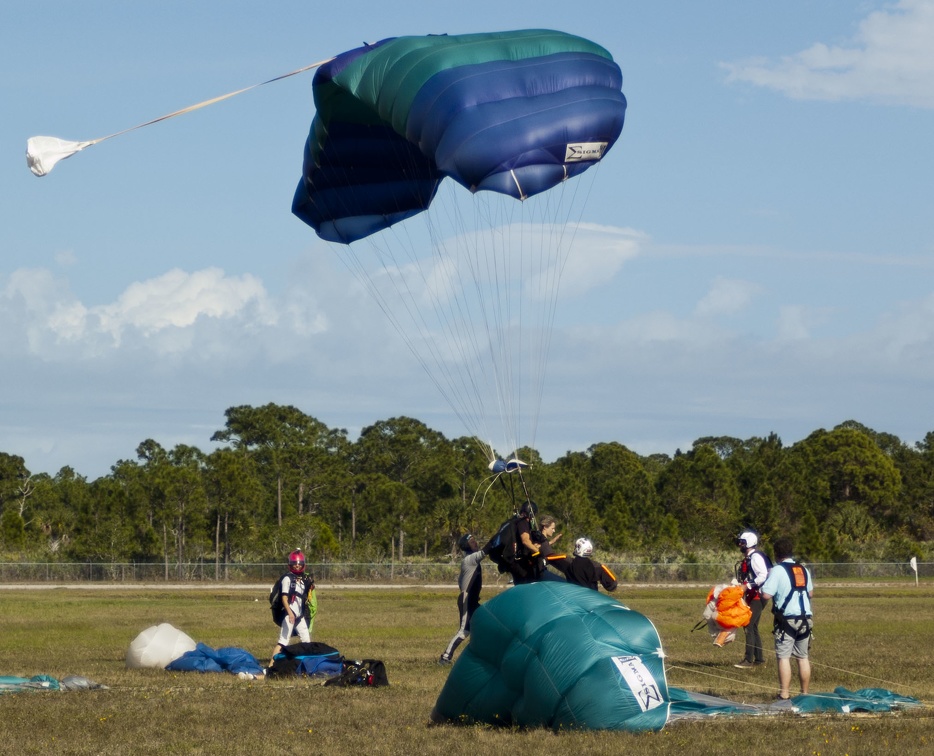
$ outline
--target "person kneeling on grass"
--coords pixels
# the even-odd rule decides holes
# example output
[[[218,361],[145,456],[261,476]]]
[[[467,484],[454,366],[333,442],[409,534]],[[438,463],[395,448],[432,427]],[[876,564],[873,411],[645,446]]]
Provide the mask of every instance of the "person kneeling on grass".
[[[775,652],[778,664],[778,674],[780,689],[778,698],[784,700],[790,698],[791,666],[791,657],[796,658],[802,694],[808,694],[811,672],[809,652],[813,626],[811,604],[813,588],[810,572],[793,558],[793,541],[784,537],[776,540],[774,546],[776,561],[761,589],[764,600],[773,599]]]

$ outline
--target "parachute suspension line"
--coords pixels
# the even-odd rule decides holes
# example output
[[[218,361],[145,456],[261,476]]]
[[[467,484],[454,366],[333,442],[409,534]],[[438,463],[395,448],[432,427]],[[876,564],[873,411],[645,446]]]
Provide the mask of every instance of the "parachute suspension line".
[[[533,444],[536,437],[547,372],[548,352],[559,290],[558,283],[557,269],[561,255],[568,252],[563,251],[555,234],[557,211],[550,209],[557,204],[558,209],[566,190],[563,183],[542,198],[541,219],[539,224],[542,230],[543,238],[539,246],[539,255],[535,274],[538,280],[538,288],[536,294],[539,310],[537,317],[538,327],[536,351],[529,366],[530,382],[530,402],[533,407],[531,433]]]
[[[543,325],[540,355],[541,361],[537,368],[538,381],[535,392],[536,407],[540,407],[543,399],[547,367],[551,352],[561,281],[591,192],[593,188],[599,166],[599,162],[586,172],[591,178],[586,186],[582,185],[583,175],[571,184],[566,181],[556,188],[558,200],[548,197],[557,207],[554,212],[547,211],[543,218],[555,218],[548,228],[551,246],[556,252],[548,265],[549,281],[543,288],[542,300],[547,308],[541,319]],[[538,412],[534,417],[532,439],[536,437]],[[565,193],[570,193],[570,199],[565,199]]]
[[[413,245],[406,243],[377,245],[371,240],[356,242],[369,250],[369,256],[378,263],[378,272],[370,272],[370,267],[362,259],[353,245],[347,249],[336,252],[346,264],[348,260],[353,263],[348,266],[358,280],[365,285],[369,293],[422,367],[428,377],[464,424],[471,428],[471,424],[462,412],[462,403],[454,400],[450,392],[458,387],[450,376],[446,362],[438,352],[437,339],[431,334],[431,326],[426,320],[424,310],[417,307],[414,293],[408,278],[411,274],[411,266],[405,264],[400,257],[393,253],[393,249],[413,249]],[[392,303],[377,282],[388,281],[395,296]],[[383,232],[399,237],[394,227]],[[447,374],[449,381],[440,380]]]
[[[418,225],[399,223],[383,230],[380,234],[359,241],[337,252],[346,263],[345,255],[353,261],[351,272],[364,285],[438,391],[467,429],[475,429],[479,410],[476,404],[477,391],[462,379],[469,374],[451,367],[450,357],[442,350],[446,345],[450,351],[458,353],[461,364],[470,359],[457,338],[451,336],[451,324],[457,322],[452,316],[444,317],[443,300],[457,289],[449,285],[450,263],[444,260],[444,240],[430,233],[432,228],[428,224],[431,255],[428,262],[424,259],[425,239],[414,239],[411,231],[419,229]],[[413,162],[405,166],[414,173],[419,169]],[[443,191],[452,182],[441,182]],[[444,340],[438,338],[439,329],[445,336]],[[429,310],[435,315],[429,320]]]
[[[453,290],[445,320],[450,347],[462,358],[459,375],[474,411],[474,423],[468,426],[478,439],[491,437],[487,423],[489,419],[483,408],[489,404],[491,394],[499,400],[501,393],[497,388],[501,382],[499,372],[503,363],[495,347],[501,340],[494,325],[502,320],[500,301],[490,293],[498,288],[490,283],[495,277],[495,268],[490,267],[497,258],[504,256],[497,251],[495,220],[483,213],[489,200],[486,192],[471,196],[455,189],[449,192],[442,191],[425,214],[432,237],[432,249],[439,255],[436,265],[445,265],[459,276],[460,290]],[[453,230],[450,239],[456,248],[449,251],[438,230],[442,225]],[[472,221],[463,211],[459,200],[471,201]],[[490,460],[496,459],[490,444]]]
[[[518,279],[522,290],[518,298],[520,327],[518,333],[530,343],[517,346],[522,361],[520,365],[523,375],[527,376],[523,384],[518,386],[515,394],[517,398],[516,414],[521,417],[527,414],[532,425],[531,437],[524,442],[534,447],[534,428],[540,409],[540,402],[536,402],[534,393],[526,397],[534,383],[538,367],[543,325],[540,315],[542,273],[548,257],[548,250],[543,241],[535,238],[534,229],[541,228],[541,224],[535,212],[539,204],[548,204],[550,197],[540,197],[535,205],[524,202],[516,208],[521,215],[519,241],[521,252],[520,262],[526,267],[525,274]],[[524,479],[519,478],[525,488]]]
[[[567,184],[560,184],[548,198],[548,206],[544,211],[542,226],[545,237],[541,245],[543,257],[540,262],[540,279],[538,295],[541,311],[538,317],[541,329],[535,365],[530,366],[530,373],[534,378],[530,399],[536,408],[533,436],[537,433],[537,421],[544,395],[548,362],[560,286],[560,267],[570,251],[563,246],[562,236],[557,231],[562,227],[558,220],[558,213],[568,191]]]
[[[512,352],[509,340],[510,303],[508,266],[511,261],[508,240],[504,240],[502,211],[506,209],[507,198],[485,194],[475,202],[473,224],[477,231],[477,243],[468,256],[471,272],[471,283],[477,299],[486,343],[485,349],[491,377],[489,390],[493,393],[503,435],[502,442],[507,446],[502,450],[505,454],[513,450],[516,442],[515,415],[510,404],[511,393],[509,389],[511,382]]]
[[[579,179],[571,185],[567,182],[523,202],[490,192],[465,193],[452,181],[442,181],[433,204],[422,214],[425,224],[400,223],[335,252],[368,291],[470,435],[480,440],[496,438],[505,444],[501,456],[517,453],[521,446],[534,446],[552,342],[560,283],[582,214],[578,195],[586,196]],[[497,414],[502,435],[491,433],[488,424]],[[495,447],[490,442],[488,460],[496,459]],[[469,215],[458,200],[471,202]]]
[[[479,309],[471,314],[477,327],[460,338],[463,342],[470,335],[478,374],[488,376],[473,385],[488,381],[495,390],[495,404],[504,433],[507,452],[514,452],[522,445],[534,445],[543,395],[561,277],[573,242],[573,229],[565,228],[574,208],[580,184],[564,185],[520,203],[484,191],[473,194],[473,222],[469,225],[456,204],[450,206],[449,215],[454,221],[458,240],[465,241],[457,256],[470,267],[461,274],[464,292]],[[426,214],[433,219],[444,205],[438,198]],[[520,432],[520,420],[530,427],[532,436],[523,438]],[[432,246],[439,250],[443,247],[437,240]]]
[[[403,223],[386,229],[378,235],[357,242],[336,252],[358,280],[363,284],[419,363],[433,384],[463,424],[479,441],[483,436],[479,421],[482,417],[481,394],[469,366],[477,363],[478,348],[465,311],[465,304],[457,286],[451,286],[452,260],[445,242],[433,224],[426,224],[431,244],[414,239],[409,231],[419,227]],[[427,258],[424,253],[426,246],[431,250]]]
[[[87,141],[79,142],[64,140],[55,137],[37,136],[28,139],[26,152],[27,164],[33,174],[39,177],[47,175],[58,162],[96,144],[157,123],[198,110],[257,88],[322,66],[335,58],[331,57],[256,84],[188,106],[145,122],[102,137]]]
[[[560,281],[573,242],[576,225],[570,225],[581,178],[571,186],[566,182],[523,201],[490,192],[465,193],[453,180],[442,180],[429,207],[421,214],[424,224],[398,223],[335,252],[366,289],[464,427],[479,441],[493,438],[489,424],[498,414],[502,457],[516,455],[521,446],[534,447],[547,372]],[[498,457],[493,443],[483,445],[491,463]],[[526,499],[531,499],[525,480],[520,480]],[[513,481],[512,499],[518,494]],[[471,202],[469,210],[460,202]]]
[[[464,259],[470,257],[471,244],[475,243],[475,231],[466,227],[458,210],[457,196],[452,192],[450,185],[425,213],[431,244],[433,271],[443,271],[445,288],[444,296],[434,302],[439,323],[450,354],[457,356],[457,366],[445,366],[451,377],[450,382],[458,387],[458,396],[462,415],[470,416],[466,426],[486,449],[488,445],[480,439],[490,438],[483,411],[484,377],[489,370],[480,341],[480,336],[471,325],[477,317],[476,306],[470,296],[470,289],[465,283]],[[449,228],[453,231],[447,240],[440,232],[441,227]],[[437,215],[446,215],[447,221],[444,225],[437,220]],[[488,456],[491,462],[495,457],[490,445]],[[451,286],[452,282],[461,286]]]
[[[486,347],[488,341],[474,324],[485,317],[484,299],[476,294],[477,277],[475,264],[482,239],[477,223],[467,224],[458,199],[470,200],[472,207],[476,199],[456,192],[456,187],[451,186],[452,191],[445,194],[446,203],[437,203],[433,206],[447,212],[448,222],[453,230],[451,238],[454,248],[449,250],[434,224],[430,226],[434,237],[433,249],[439,253],[439,264],[447,264],[456,272],[460,286],[452,289],[451,307],[446,320],[450,325],[450,335],[464,363],[460,372],[468,386],[467,394],[474,408],[472,428],[478,439],[491,437],[484,410],[484,399],[491,381],[490,372],[495,370],[495,363],[487,359],[488,351]],[[496,458],[491,445],[489,444],[491,461]],[[426,215],[433,221],[432,207]]]
[[[527,288],[524,261],[526,256],[525,237],[525,224],[520,221],[526,212],[525,202],[516,203],[506,199],[491,198],[490,207],[501,209],[502,213],[491,228],[490,243],[493,251],[489,258],[492,266],[490,278],[491,286],[490,297],[495,306],[492,326],[495,332],[498,351],[494,363],[499,366],[497,381],[501,422],[505,432],[508,451],[516,454],[522,442],[523,351],[528,347],[522,340],[526,332],[523,316]],[[515,222],[518,215],[520,222]]]
[[[487,434],[482,426],[482,406],[480,402],[481,390],[470,367],[477,362],[479,352],[475,335],[469,327],[470,319],[469,304],[461,287],[451,285],[457,282],[458,250],[461,231],[455,228],[453,250],[432,221],[430,208],[426,213],[428,217],[429,249],[431,253],[430,266],[426,271],[424,265],[419,268],[424,274],[425,291],[430,296],[438,322],[438,327],[445,340],[442,346],[447,346],[449,354],[456,357],[454,363],[440,354],[436,359],[436,366],[443,371],[454,393],[462,421],[478,440]]]
[[[492,201],[481,209],[491,213],[493,207],[502,207],[502,214],[498,220],[488,214],[487,227],[491,229],[490,244],[496,254],[486,255],[490,265],[489,275],[476,274],[477,280],[489,280],[492,321],[488,326],[498,350],[493,357],[493,364],[498,367],[497,383],[502,424],[507,429],[509,449],[516,452],[521,445],[534,446],[540,412],[561,269],[568,252],[561,233],[560,198],[570,193],[562,186],[519,203],[499,205]],[[527,424],[531,433],[530,437],[522,438],[519,430]],[[502,228],[509,229],[504,237]]]

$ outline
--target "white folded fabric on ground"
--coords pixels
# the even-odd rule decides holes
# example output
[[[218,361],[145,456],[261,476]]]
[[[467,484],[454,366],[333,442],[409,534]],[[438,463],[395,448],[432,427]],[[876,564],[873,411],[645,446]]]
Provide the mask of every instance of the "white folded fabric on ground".
[[[196,649],[197,643],[185,633],[168,623],[162,624],[145,629],[132,641],[126,655],[126,668],[164,668],[171,662],[179,658],[185,653]]]

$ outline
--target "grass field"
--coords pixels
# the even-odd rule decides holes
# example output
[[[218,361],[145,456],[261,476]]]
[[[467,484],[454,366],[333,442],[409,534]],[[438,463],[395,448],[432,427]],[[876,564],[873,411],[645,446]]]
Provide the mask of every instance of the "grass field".
[[[211,647],[238,646],[266,662],[277,635],[269,617],[266,590],[166,591],[129,587],[117,590],[0,590],[0,675],[81,675],[109,686],[109,690],[0,695],[0,753],[7,754],[443,754],[447,755],[547,751],[594,754],[740,753],[839,754],[934,753],[934,717],[930,708],[883,716],[757,717],[671,725],[659,733],[514,731],[479,727],[428,726],[429,714],[450,669],[435,664],[457,623],[455,591],[381,590],[322,590],[314,638],[338,648],[346,657],[384,659],[391,685],[380,689],[335,689],[307,679],[244,681],[228,674],[171,673],[159,670],[126,670],[124,660],[130,641],[147,626],[167,621]],[[812,692],[880,686],[934,704],[934,585],[817,587]],[[777,690],[774,658],[769,655],[766,669],[738,670],[731,665],[742,657],[741,640],[719,650],[704,632],[690,633],[703,608],[706,589],[623,588],[616,593],[623,602],[653,619],[666,647],[669,685],[750,702],[771,701]]]

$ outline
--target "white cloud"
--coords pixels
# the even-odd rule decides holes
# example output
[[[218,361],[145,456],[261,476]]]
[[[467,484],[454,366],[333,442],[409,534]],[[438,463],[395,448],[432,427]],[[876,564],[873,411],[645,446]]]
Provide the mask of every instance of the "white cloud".
[[[8,359],[7,390],[14,403],[9,420],[34,431],[0,434],[0,444],[27,454],[33,468],[53,470],[63,462],[89,469],[81,455],[111,463],[148,436],[206,446],[212,422],[219,427],[225,406],[274,401],[296,405],[330,423],[353,428],[393,414],[412,414],[451,436],[466,432],[367,294],[324,256],[309,255],[289,268],[287,290],[272,296],[254,276],[230,276],[215,268],[191,272],[176,270],[129,286],[109,303],[80,302],[64,279],[46,270],[20,269],[0,281],[0,349]],[[861,321],[843,334],[829,334],[828,319],[840,313],[826,304],[803,302],[770,311],[775,338],[749,326],[746,311],[769,310],[758,283],[721,276],[686,307],[657,308],[608,324],[590,323],[555,332],[543,414],[548,428],[534,441],[546,458],[602,440],[623,439],[643,451],[672,451],[678,439],[722,432],[742,437],[776,431],[786,439],[850,418],[914,439],[921,430],[892,428],[887,418],[897,413],[896,398],[907,391],[926,400],[934,367],[934,295],[893,307],[872,324]],[[618,229],[594,229],[577,255],[593,255],[580,265],[610,272],[644,247],[642,235]],[[57,416],[80,411],[67,434]],[[450,340],[440,339],[437,349],[450,347]]]
[[[326,314],[318,310],[318,305],[315,299],[306,291],[299,291],[293,293],[288,299],[284,306],[285,312],[289,314],[291,328],[296,334],[306,337],[325,332],[330,329],[330,321]]]
[[[57,303],[48,315],[46,322],[48,329],[60,339],[71,341],[79,340],[84,333],[87,325],[88,310],[81,302],[75,301]]]
[[[647,344],[658,342],[677,342],[691,344],[698,344],[708,341],[713,331],[690,320],[681,319],[668,312],[656,311],[638,316],[623,322],[614,328],[617,343],[637,342]]]
[[[28,353],[44,359],[66,359],[91,358],[123,347],[127,333],[133,333],[132,346],[152,349],[157,353],[185,351],[195,343],[199,323],[205,325],[204,331],[210,334],[210,321],[231,323],[234,329],[222,336],[234,344],[242,330],[275,326],[278,316],[261,282],[252,275],[229,276],[217,267],[191,272],[174,269],[156,278],[130,284],[113,303],[88,306],[75,297],[66,281],[43,269],[21,269],[13,272],[0,292],[0,320],[9,349],[25,346]],[[292,313],[292,323],[303,322],[307,332],[309,323],[316,323],[311,303],[305,302],[301,312],[296,311],[297,304],[293,301],[286,309]]]
[[[0,300],[10,306],[15,303],[26,312],[34,312],[46,309],[46,303],[63,295],[67,289],[67,285],[62,281],[54,277],[49,270],[41,269],[18,269],[11,274],[7,283],[0,293]]]
[[[920,368],[929,375],[934,366],[934,293],[923,300],[905,304],[897,312],[886,315],[870,333],[873,342],[872,351],[880,355],[887,365],[900,365],[903,371]]]
[[[781,307],[777,323],[777,338],[782,341],[795,341],[810,338],[811,326],[808,308],[800,305],[786,305]]]
[[[131,284],[113,304],[91,309],[99,321],[101,329],[111,334],[115,342],[119,343],[123,330],[131,326],[148,336],[169,327],[184,328],[193,324],[199,317],[230,318],[250,303],[259,304],[259,319],[269,323],[272,315],[265,306],[266,293],[260,281],[249,274],[241,277],[226,277],[222,269],[210,268],[192,273],[174,269],[157,278]]]
[[[561,296],[575,297],[586,293],[596,287],[606,284],[621,270],[625,263],[638,256],[649,238],[646,234],[632,229],[603,226],[592,224],[581,224],[576,230],[568,261],[562,273],[561,282]]]
[[[706,294],[698,303],[695,309],[695,314],[702,317],[720,315],[729,315],[737,313],[747,308],[761,288],[758,284],[744,280],[721,277],[717,277]]]
[[[71,267],[77,263],[77,257],[73,250],[67,249],[68,250],[63,250],[55,254],[55,262],[61,267]]]
[[[38,354],[43,351],[43,345],[49,338],[49,320],[55,318],[57,308],[61,306],[71,307],[75,302],[66,282],[53,276],[50,271],[43,269],[18,269],[11,274],[6,284],[0,291],[0,342],[3,346],[3,353],[8,358],[22,350],[24,345],[29,353]]]
[[[860,24],[858,32],[846,46],[838,46],[816,43],[809,48],[776,61],[759,59],[721,64],[728,72],[728,81],[741,81],[776,90],[794,99],[839,101],[844,100],[865,100],[885,104],[934,108],[934,0],[902,0],[890,8],[870,13]]]

